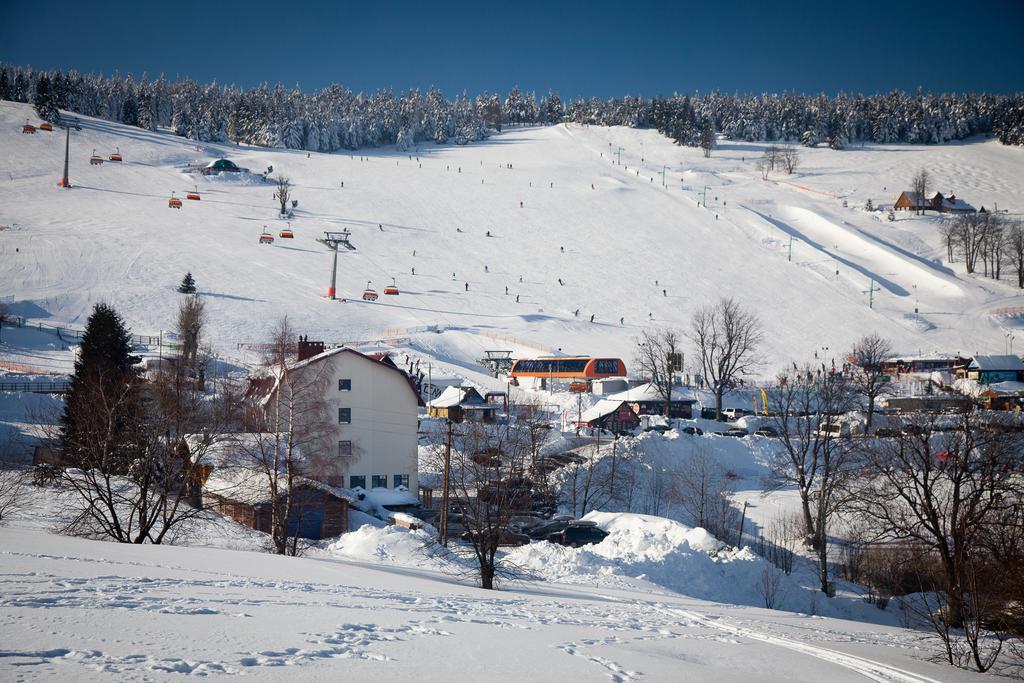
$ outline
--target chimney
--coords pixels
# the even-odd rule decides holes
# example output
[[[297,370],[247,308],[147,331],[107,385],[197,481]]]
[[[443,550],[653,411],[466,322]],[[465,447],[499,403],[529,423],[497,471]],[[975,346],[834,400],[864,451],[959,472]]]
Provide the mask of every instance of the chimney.
[[[298,344],[298,362],[300,362],[324,352],[326,344],[322,341],[309,341],[307,336],[300,336]]]

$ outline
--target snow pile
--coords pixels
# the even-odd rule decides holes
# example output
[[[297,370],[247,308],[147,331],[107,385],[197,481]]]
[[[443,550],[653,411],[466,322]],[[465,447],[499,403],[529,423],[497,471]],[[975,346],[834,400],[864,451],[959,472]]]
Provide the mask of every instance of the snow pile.
[[[549,581],[615,587],[634,587],[638,579],[681,594],[703,599],[763,607],[764,600],[757,590],[765,571],[777,571],[746,548],[733,551],[703,529],[690,527],[665,518],[627,513],[592,512],[584,517],[610,533],[602,543],[577,548],[570,548],[543,542],[517,548],[508,554],[507,560]],[[783,577],[780,595],[802,596],[804,591],[788,577]],[[806,607],[806,598],[792,604],[794,609]]]
[[[419,568],[445,572],[465,570],[460,561],[435,542],[436,532],[431,528],[413,530],[395,525],[379,526],[368,523],[356,530],[342,535],[322,551],[327,555],[343,559]]]

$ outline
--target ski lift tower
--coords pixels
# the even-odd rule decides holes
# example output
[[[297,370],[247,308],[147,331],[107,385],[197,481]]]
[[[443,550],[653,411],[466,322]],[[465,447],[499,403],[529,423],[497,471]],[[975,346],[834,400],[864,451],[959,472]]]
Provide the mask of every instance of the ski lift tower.
[[[59,117],[58,122],[58,126],[65,128],[66,132],[65,158],[63,168],[63,174],[61,179],[58,184],[61,187],[66,189],[71,187],[69,179],[69,154],[70,132],[73,125],[77,124]]]
[[[327,292],[327,298],[334,300],[336,297],[336,282],[337,260],[338,250],[341,245],[351,250],[355,249],[350,242],[350,233],[347,229],[341,232],[337,232],[325,231],[323,237],[317,239],[316,241],[324,245],[328,248],[333,251],[333,258],[330,285]]]

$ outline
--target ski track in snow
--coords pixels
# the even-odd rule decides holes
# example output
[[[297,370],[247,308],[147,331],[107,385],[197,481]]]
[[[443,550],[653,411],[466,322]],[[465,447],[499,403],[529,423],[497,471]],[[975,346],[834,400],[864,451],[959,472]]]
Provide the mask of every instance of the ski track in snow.
[[[716,617],[711,617],[687,610],[668,609],[661,605],[653,605],[655,609],[664,613],[676,615],[741,638],[753,639],[823,660],[860,674],[879,683],[941,683],[939,680],[858,656],[844,653],[812,644],[727,623]]]

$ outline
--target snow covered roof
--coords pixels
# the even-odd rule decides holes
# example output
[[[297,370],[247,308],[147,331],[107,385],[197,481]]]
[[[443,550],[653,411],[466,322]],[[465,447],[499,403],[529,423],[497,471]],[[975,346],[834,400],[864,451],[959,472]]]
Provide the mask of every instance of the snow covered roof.
[[[630,389],[607,396],[605,400],[635,402],[659,402],[664,401],[662,394],[653,383],[647,383]],[[681,388],[673,387],[671,394],[672,401],[689,401],[696,402],[696,399],[690,391]]]
[[[990,391],[998,395],[1007,396],[1016,396],[1024,393],[1024,382],[1010,381],[1004,381],[990,384],[985,387],[985,391]]]
[[[207,479],[203,487],[204,492],[231,500],[254,506],[270,502],[273,498],[271,484],[267,473],[256,468],[237,468],[217,469]],[[358,501],[357,497],[349,490],[331,486],[322,482],[300,476],[293,478],[293,488],[316,489],[352,504]],[[278,497],[288,491],[288,479],[282,476],[277,482]]]
[[[416,399],[418,407],[424,405],[419,392],[409,375],[394,364],[385,354],[383,358],[376,358],[348,347],[330,349],[288,366],[289,371],[300,370],[313,364],[333,357],[342,353],[347,353],[362,358],[379,366],[400,374],[405,380]],[[279,378],[275,375],[267,377],[250,378],[245,396],[246,400],[251,398],[262,404],[268,400],[273,393]]]
[[[461,405],[470,401],[473,405],[484,405],[483,399],[474,387],[448,386],[444,390],[438,397],[427,404],[431,408],[448,408]]]
[[[974,207],[963,200],[958,198],[951,199],[946,197],[942,199],[942,207],[947,210],[971,212],[975,211]]]
[[[1018,356],[1012,355],[981,355],[973,357],[968,367],[970,369],[986,371],[1024,371],[1024,363]]]
[[[283,432],[276,435],[272,433],[234,433],[214,435],[196,434],[185,435],[184,439],[189,448],[190,456],[193,461],[218,469],[238,467],[251,467],[274,456],[275,439],[279,439],[277,447],[279,453],[286,453],[288,433]],[[292,445],[292,459],[296,462],[305,462],[302,450],[298,445]]]
[[[593,406],[582,413],[579,419],[580,423],[586,423],[600,419],[617,411],[625,402],[624,400],[602,399]],[[631,413],[633,408],[630,408]]]

